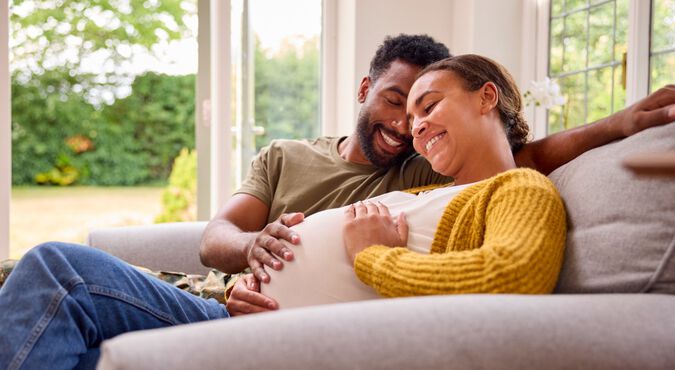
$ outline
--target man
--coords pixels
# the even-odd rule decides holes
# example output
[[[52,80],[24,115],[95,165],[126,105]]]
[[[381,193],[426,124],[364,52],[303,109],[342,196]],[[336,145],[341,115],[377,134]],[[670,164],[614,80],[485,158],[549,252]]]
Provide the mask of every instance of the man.
[[[200,255],[204,264],[229,273],[236,273],[250,267],[256,279],[248,277],[234,287],[232,300],[228,301],[228,310],[233,314],[265,311],[276,306],[275,302],[257,293],[258,281],[270,282],[264,266],[278,270],[282,268],[282,260],[291,261],[294,253],[277,240],[282,239],[298,244],[299,240],[288,227],[301,222],[305,216],[325,209],[338,207],[387,192],[452,180],[434,173],[423,158],[412,155],[412,139],[406,117],[405,104],[408,92],[418,72],[427,65],[449,56],[448,48],[426,36],[401,35],[387,40],[378,49],[370,65],[369,75],[362,79],[358,93],[358,100],[362,104],[355,131],[346,138],[320,138],[312,142],[286,140],[274,142],[254,159],[249,175],[242,187],[218,212],[208,225],[203,237]],[[514,154],[519,166],[532,167],[546,174],[588,150],[634,133],[648,127],[675,120],[675,90],[666,88],[623,111],[589,125],[570,130],[527,144]],[[250,302],[239,301],[239,294],[246,296]]]
[[[284,213],[301,211],[308,213],[386,192],[431,182],[449,181],[430,171],[427,164],[418,157],[408,158],[410,151],[408,124],[405,119],[405,99],[417,72],[423,66],[448,55],[447,48],[424,36],[401,36],[388,40],[378,51],[371,65],[370,75],[362,80],[358,97],[363,105],[355,133],[344,139],[321,138],[314,142],[282,141],[273,144],[255,159],[251,174],[241,191],[226,203],[206,229],[201,254],[203,262],[229,272],[238,272],[250,265],[262,281],[270,281],[262,265],[280,269],[282,264],[270,252],[287,261],[292,260],[292,252],[280,246],[279,237],[293,242],[299,241],[287,227],[302,221],[303,213]],[[102,341],[126,332],[222,318],[232,315],[268,310],[270,300],[257,292],[257,280],[248,277],[239,281],[233,292],[234,304],[226,309],[215,301],[198,298],[150,276],[111,256],[92,248],[56,243],[49,243],[34,248],[20,261],[0,291],[0,334],[0,368],[93,368],[98,357],[98,348]],[[588,127],[574,130],[525,146],[518,154],[518,162],[547,172],[590,148],[654,125],[675,120],[675,87],[663,90],[622,112]],[[308,177],[308,169],[319,171]]]

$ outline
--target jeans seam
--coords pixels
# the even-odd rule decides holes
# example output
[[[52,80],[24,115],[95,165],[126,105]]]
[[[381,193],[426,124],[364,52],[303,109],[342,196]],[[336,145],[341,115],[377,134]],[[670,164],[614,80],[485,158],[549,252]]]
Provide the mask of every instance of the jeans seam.
[[[79,276],[73,278],[66,283],[63,287],[58,289],[56,293],[51,300],[45,312],[31,331],[29,336],[24,343],[21,350],[16,354],[8,366],[7,370],[15,370],[20,368],[28,355],[32,350],[35,344],[38,340],[55,315],[59,307],[64,299],[76,285],[85,283]]]
[[[109,297],[122,301],[146,312],[160,320],[168,323],[172,325],[178,325],[183,324],[182,322],[175,320],[173,316],[150,306],[145,304],[144,301],[114,289],[97,285],[88,285],[87,288],[90,293],[93,294]]]

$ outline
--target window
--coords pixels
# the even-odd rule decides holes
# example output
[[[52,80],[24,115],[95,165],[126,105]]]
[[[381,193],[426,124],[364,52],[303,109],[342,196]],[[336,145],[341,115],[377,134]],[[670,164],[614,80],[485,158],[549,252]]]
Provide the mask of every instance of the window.
[[[551,109],[548,116],[548,132],[552,133],[601,118],[612,112],[622,109],[625,103],[625,62],[627,46],[628,0],[593,1],[577,0],[553,0],[551,4],[550,33],[549,76],[558,80],[566,100],[564,106]]]
[[[675,0],[654,0],[650,2],[622,0],[551,0],[548,4],[548,76],[557,80],[566,99],[564,106],[549,109],[547,119],[547,130],[549,134],[597,120],[625,107],[629,96],[637,99],[647,93],[647,83],[651,92],[672,81],[675,71]],[[628,80],[630,63],[636,73],[633,80]],[[627,53],[632,50],[633,56]]]
[[[650,92],[654,91],[668,83],[673,83],[675,78],[675,0],[652,0],[651,42],[650,51],[650,80],[649,84]]]

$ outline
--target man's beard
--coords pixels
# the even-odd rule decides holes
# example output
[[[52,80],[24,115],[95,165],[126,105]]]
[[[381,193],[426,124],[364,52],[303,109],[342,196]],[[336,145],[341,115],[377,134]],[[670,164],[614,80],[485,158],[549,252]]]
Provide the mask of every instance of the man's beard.
[[[362,109],[357,120],[357,135],[361,149],[365,157],[375,166],[381,168],[389,168],[400,164],[411,155],[415,151],[412,147],[410,138],[401,135],[394,131],[385,129],[382,125],[370,125],[369,120],[370,115],[366,110]],[[379,128],[386,131],[388,135],[395,137],[399,140],[403,141],[407,148],[400,153],[392,157],[379,154],[375,148],[374,137]]]

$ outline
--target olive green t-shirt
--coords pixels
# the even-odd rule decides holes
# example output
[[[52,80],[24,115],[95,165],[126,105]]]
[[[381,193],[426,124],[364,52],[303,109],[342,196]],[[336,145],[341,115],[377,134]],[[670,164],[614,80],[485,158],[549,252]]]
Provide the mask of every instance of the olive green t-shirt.
[[[345,138],[321,137],[312,141],[304,140],[275,140],[268,146],[262,149],[252,162],[248,175],[240,189],[236,192],[254,196],[269,206],[268,222],[275,220],[283,213],[294,212],[304,212],[306,216],[330,208],[335,208],[389,192],[420,186],[434,184],[446,184],[453,179],[435,173],[425,159],[417,155],[413,156],[400,165],[386,169],[378,168],[372,165],[357,164],[345,161],[338,153],[338,143]]]

